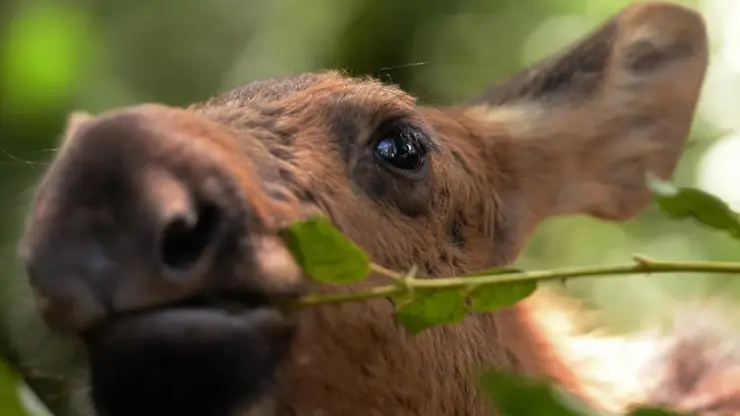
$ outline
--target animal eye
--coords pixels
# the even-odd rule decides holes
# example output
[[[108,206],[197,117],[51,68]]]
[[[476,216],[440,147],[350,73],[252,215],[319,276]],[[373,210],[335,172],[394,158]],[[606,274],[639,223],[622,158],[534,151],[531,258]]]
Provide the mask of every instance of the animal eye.
[[[396,169],[409,172],[415,172],[419,170],[423,167],[425,160],[425,149],[418,140],[411,136],[401,133],[392,133],[385,136],[376,142],[374,149],[374,156],[381,163]]]

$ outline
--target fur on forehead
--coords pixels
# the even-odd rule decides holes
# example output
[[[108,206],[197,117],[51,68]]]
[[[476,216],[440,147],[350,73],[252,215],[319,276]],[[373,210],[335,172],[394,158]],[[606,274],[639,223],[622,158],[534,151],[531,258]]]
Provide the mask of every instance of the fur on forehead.
[[[369,76],[361,77],[351,77],[342,71],[334,70],[324,71],[255,81],[220,95],[202,103],[196,104],[190,107],[197,110],[215,107],[225,107],[234,106],[239,107],[272,104],[278,102],[282,105],[289,105],[294,101],[300,102],[314,100],[321,97],[339,98],[353,96],[359,99],[373,97],[375,101],[385,99],[401,107],[409,107],[415,104],[415,98],[394,85],[385,84]]]

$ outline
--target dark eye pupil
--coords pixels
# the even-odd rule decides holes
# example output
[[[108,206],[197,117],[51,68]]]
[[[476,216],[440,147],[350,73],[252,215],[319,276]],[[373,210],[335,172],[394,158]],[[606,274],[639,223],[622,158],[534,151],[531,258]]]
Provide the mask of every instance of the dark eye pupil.
[[[387,137],[379,141],[375,149],[375,156],[379,159],[399,169],[410,171],[418,170],[422,165],[424,160],[421,150],[417,144],[405,137],[397,135]]]

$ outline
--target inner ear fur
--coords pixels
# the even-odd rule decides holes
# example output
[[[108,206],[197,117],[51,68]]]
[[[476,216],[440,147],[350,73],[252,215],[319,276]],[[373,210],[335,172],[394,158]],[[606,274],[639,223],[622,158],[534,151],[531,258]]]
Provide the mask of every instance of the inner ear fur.
[[[700,15],[685,7],[669,3],[653,2],[629,6],[581,40],[565,50],[544,60],[473,98],[463,110],[474,136],[484,138],[486,161],[497,177],[496,186],[507,222],[529,228],[548,216],[583,213],[610,220],[624,220],[635,216],[650,203],[650,194],[645,183],[647,171],[665,179],[671,176],[680,156],[691,126],[707,65],[707,39],[705,25]]]

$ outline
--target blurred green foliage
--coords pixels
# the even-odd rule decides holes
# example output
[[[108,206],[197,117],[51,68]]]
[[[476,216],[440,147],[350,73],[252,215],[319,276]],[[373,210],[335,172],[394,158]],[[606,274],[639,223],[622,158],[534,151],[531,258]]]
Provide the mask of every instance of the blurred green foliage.
[[[0,10],[2,57],[0,68],[0,218],[0,316],[17,316],[6,308],[17,308],[20,275],[14,260],[15,243],[33,184],[54,151],[68,113],[75,108],[95,112],[147,101],[184,105],[256,79],[328,68],[342,68],[353,74],[370,74],[403,87],[427,103],[440,105],[460,100],[567,44],[625,5],[629,0],[288,0],[73,0],[10,0]],[[740,260],[740,251],[731,238],[689,223],[668,221],[653,207],[636,219],[619,225],[583,217],[548,220],[537,232],[516,266],[524,269],[624,262],[633,251],[664,259]],[[712,296],[738,296],[740,286],[724,276],[670,275],[645,279],[641,277],[587,280],[567,284],[566,291],[603,311],[605,322],[626,331],[664,320],[673,305],[684,300]],[[700,116],[675,179],[680,184],[693,186],[701,157],[721,132]],[[0,414],[11,404],[14,388],[8,386],[8,373],[0,368]],[[36,320],[30,324],[3,321],[20,339],[40,330]],[[60,353],[63,363],[71,356]]]
[[[21,8],[7,28],[4,38],[3,78],[1,83],[6,86],[4,93],[4,105],[16,114],[20,114],[42,110],[73,93],[75,79],[83,62],[79,59],[84,45],[85,25],[84,14],[78,10],[57,2],[44,4],[38,7]]]

